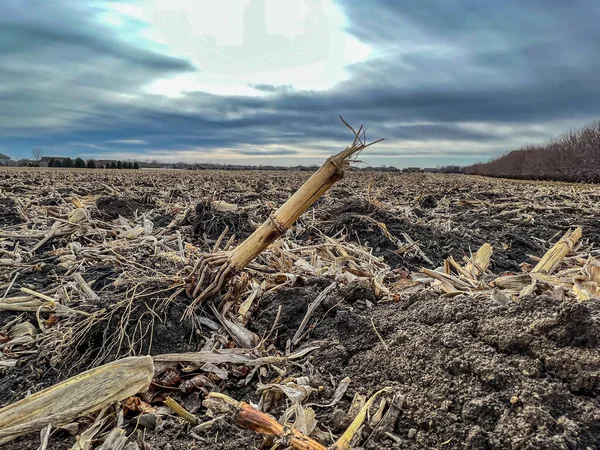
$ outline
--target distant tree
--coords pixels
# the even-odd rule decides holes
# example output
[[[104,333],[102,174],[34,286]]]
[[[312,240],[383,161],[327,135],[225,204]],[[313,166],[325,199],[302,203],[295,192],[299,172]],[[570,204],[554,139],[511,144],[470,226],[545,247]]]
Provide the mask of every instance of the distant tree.
[[[123,165],[121,161],[119,160],[116,165],[117,169],[122,169],[123,167]]]
[[[51,158],[48,164],[48,167],[55,167],[55,162],[54,158]]]
[[[32,155],[34,159],[34,160],[38,161],[42,158],[43,154],[43,150],[39,148],[36,148],[32,150]]]
[[[117,167],[117,165],[113,160],[110,164],[110,168],[112,169],[116,169]]]
[[[90,159],[87,163],[87,168],[92,169],[93,169],[97,168],[96,164],[94,160]]]
[[[555,180],[575,182],[600,182],[600,122],[594,122],[582,128],[569,131],[558,137],[541,144],[530,144],[483,163],[475,164],[466,168],[465,173],[498,177],[545,180]]]
[[[140,167],[137,161],[135,163],[134,161],[133,168],[134,169],[140,169]]]
[[[62,167],[69,168],[73,167],[74,164],[71,158],[67,157],[62,162]]]
[[[447,166],[442,166],[439,170],[443,173],[461,173],[465,170],[461,167],[456,165],[449,165]]]
[[[134,166],[132,162],[128,162],[128,169],[134,169]]]
[[[74,166],[76,168],[85,168],[86,166],[85,162],[82,158],[79,157],[75,159]]]

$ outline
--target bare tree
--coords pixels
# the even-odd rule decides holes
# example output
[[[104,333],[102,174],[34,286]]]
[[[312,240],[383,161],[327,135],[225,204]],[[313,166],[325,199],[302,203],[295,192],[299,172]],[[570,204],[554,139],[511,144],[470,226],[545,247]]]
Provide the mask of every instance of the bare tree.
[[[32,155],[34,160],[38,161],[42,158],[43,154],[43,150],[39,148],[36,148],[32,150]]]
[[[465,168],[466,173],[512,178],[547,180],[555,180],[575,182],[600,182],[600,122],[594,122],[582,128],[571,130],[556,138],[542,144],[530,144],[485,163],[481,163]]]

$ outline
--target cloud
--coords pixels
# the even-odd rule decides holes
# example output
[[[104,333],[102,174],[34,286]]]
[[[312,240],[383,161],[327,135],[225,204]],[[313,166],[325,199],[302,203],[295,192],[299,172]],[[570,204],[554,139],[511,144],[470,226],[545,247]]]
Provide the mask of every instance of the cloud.
[[[177,54],[147,38],[149,24],[130,15],[114,15],[114,4],[60,1],[35,3],[37,13],[17,2],[0,19],[0,103],[0,144],[16,157],[25,156],[37,145],[47,153],[82,152],[81,146],[105,154],[138,155],[140,159],[156,157],[196,160],[275,158],[280,163],[317,162],[345,146],[352,136],[337,118],[340,114],[352,124],[366,123],[367,137],[387,139],[360,157],[371,164],[428,165],[484,160],[530,142],[546,140],[574,126],[596,119],[600,107],[599,62],[600,42],[600,11],[592,0],[578,0],[568,3],[556,0],[509,1],[469,0],[462,2],[367,0],[337,1],[346,18],[345,30],[371,49],[370,57],[345,67],[345,77],[328,89],[308,90],[296,82],[302,75],[297,67],[292,78],[281,72],[281,83],[244,83],[249,92],[224,89],[218,95],[201,90],[197,82],[184,85],[189,88],[169,97],[147,87],[204,73],[191,61],[199,56],[197,50]],[[182,40],[195,30],[181,27],[175,40]]]
[[[33,131],[49,133],[62,132],[66,135],[78,129],[82,121],[101,118],[109,120],[114,113],[109,107],[117,105],[131,107],[143,95],[143,88],[155,78],[196,70],[188,61],[159,53],[131,42],[112,29],[93,19],[97,12],[91,3],[60,0],[49,2],[33,0],[29,2],[11,2],[11,8],[4,8],[0,21],[0,48],[4,57],[0,60],[0,100],[4,106],[0,110],[0,129],[4,135],[31,135]],[[140,25],[129,23],[130,34]]]
[[[105,141],[109,143],[125,144],[136,145],[140,145],[147,144],[148,142],[142,139],[122,139],[118,140],[113,140]]]
[[[240,155],[251,156],[275,156],[292,155],[296,155],[300,153],[300,151],[287,148],[278,148],[276,149],[251,149],[253,150],[236,149],[235,152]]]
[[[266,92],[271,93],[286,93],[294,91],[293,86],[289,85],[278,86],[274,85],[264,84],[250,84],[249,86],[254,89],[258,91]]]

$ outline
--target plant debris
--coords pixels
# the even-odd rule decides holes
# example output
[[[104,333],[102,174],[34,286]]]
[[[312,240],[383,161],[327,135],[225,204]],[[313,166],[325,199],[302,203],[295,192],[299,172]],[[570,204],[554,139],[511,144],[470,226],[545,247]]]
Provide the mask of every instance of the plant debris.
[[[215,172],[133,172],[3,169],[0,177],[0,275],[0,406],[0,417],[41,396],[91,369],[99,372],[132,356],[153,355],[149,385],[127,391],[131,377],[120,377],[125,395],[111,398],[110,404],[80,405],[82,414],[37,423],[30,433],[3,445],[7,449],[120,448],[223,449],[303,445],[297,448],[594,448],[600,445],[600,332],[599,191],[596,186],[502,180],[435,174],[348,173],[274,242],[190,315],[187,287],[190,270],[202,256],[233,250],[277,210],[309,178],[306,173]],[[270,433],[244,419],[241,430],[238,408],[274,427]]]

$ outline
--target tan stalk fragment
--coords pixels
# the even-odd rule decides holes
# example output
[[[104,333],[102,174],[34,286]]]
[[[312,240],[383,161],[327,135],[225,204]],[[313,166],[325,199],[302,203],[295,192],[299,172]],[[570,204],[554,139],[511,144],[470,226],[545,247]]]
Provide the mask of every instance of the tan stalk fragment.
[[[379,395],[389,392],[390,388],[384,388],[373,395],[365,404],[350,425],[338,440],[331,448],[333,450],[349,450],[350,448],[351,442],[365,421],[367,417],[369,410]]]
[[[193,425],[198,425],[198,418],[188,411],[182,406],[173,399],[171,397],[167,397],[163,403],[178,415]]]
[[[563,258],[571,251],[582,236],[582,227],[578,227],[574,230],[570,230],[547,252],[533,269],[531,272],[536,273],[550,274],[558,265]]]
[[[488,243],[484,243],[475,254],[467,264],[465,268],[470,275],[471,279],[477,280],[479,276],[483,274],[489,265],[493,251],[493,247]]]

